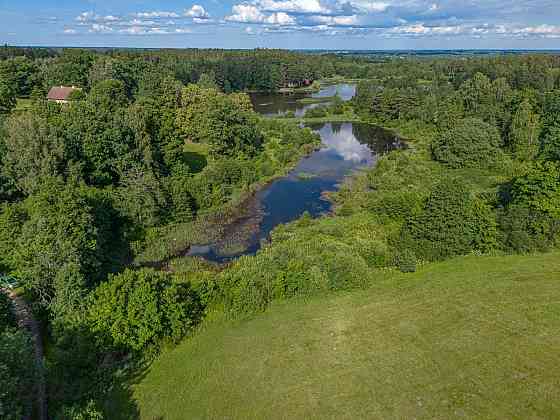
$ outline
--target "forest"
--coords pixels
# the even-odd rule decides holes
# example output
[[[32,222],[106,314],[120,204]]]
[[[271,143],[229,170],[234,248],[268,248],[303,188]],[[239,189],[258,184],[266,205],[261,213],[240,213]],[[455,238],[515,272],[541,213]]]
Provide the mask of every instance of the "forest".
[[[116,390],[126,394],[126,384],[164,351],[197,335],[206,324],[250,317],[283,300],[370,287],[383,272],[413,273],[431,264],[461,256],[529,255],[554,251],[560,242],[560,56],[533,54],[474,57],[378,57],[299,53],[279,50],[230,51],[216,50],[80,50],[22,49],[6,47],[0,50],[0,274],[17,280],[17,293],[27,301],[40,325],[45,354],[41,361],[34,357],[32,337],[17,325],[10,299],[0,292],[0,418],[20,419],[36,401],[36,384],[45,379],[49,416],[55,419],[111,419]],[[320,137],[304,122],[347,118],[391,130],[407,141],[407,147],[381,155],[374,166],[355,173],[329,198],[334,207],[330,215],[313,219],[308,213],[291,223],[276,227],[262,250],[227,264],[217,264],[185,254],[192,245],[207,243],[225,234],[229,224],[244,216],[248,200],[265,185],[291,171],[301,159],[320,147]],[[269,119],[255,112],[248,93],[298,89],[333,78],[357,82],[356,95],[346,103],[335,97],[331,106],[318,107],[298,118],[292,115]],[[47,101],[47,92],[55,86],[76,86],[67,104]]]

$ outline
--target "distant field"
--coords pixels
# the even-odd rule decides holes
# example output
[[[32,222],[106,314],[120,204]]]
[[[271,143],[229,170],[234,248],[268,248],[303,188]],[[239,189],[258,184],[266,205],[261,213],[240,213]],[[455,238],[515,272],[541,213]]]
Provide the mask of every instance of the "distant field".
[[[370,290],[275,305],[268,313],[246,321],[214,325],[162,356],[132,390],[142,419],[292,419],[296,418],[339,419],[441,419],[460,418],[513,419],[560,419],[560,253],[538,256],[506,257],[467,257],[425,267],[415,274],[383,275]]]

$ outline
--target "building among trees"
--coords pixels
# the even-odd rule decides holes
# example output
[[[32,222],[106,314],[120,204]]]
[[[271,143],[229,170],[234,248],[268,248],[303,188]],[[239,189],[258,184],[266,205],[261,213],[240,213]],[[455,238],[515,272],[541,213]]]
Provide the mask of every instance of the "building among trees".
[[[70,101],[70,97],[73,92],[81,90],[81,89],[74,86],[69,87],[61,86],[56,86],[51,88],[47,96],[48,101],[53,101],[59,103],[67,103]]]

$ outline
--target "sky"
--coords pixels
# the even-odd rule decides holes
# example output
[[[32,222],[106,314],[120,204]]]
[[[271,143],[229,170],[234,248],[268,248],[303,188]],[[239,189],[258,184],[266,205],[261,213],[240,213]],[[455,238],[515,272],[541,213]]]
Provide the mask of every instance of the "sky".
[[[14,45],[121,47],[232,48],[353,49],[560,49],[560,0],[244,0],[198,0],[194,2],[173,0],[0,0],[0,43]]]

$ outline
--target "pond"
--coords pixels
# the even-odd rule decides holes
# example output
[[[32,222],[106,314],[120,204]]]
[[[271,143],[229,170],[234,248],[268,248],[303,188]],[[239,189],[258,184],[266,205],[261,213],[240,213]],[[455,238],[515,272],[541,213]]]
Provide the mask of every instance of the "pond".
[[[252,204],[256,210],[253,219],[244,222],[251,226],[250,230],[241,225],[237,227],[239,232],[250,232],[239,242],[239,236],[245,236],[231,231],[231,241],[201,246],[193,246],[187,255],[203,257],[208,260],[221,263],[233,260],[242,255],[255,254],[276,226],[296,220],[305,212],[315,217],[328,213],[333,204],[325,198],[325,193],[336,191],[343,179],[354,171],[373,165],[381,154],[403,146],[402,142],[394,133],[372,125],[352,123],[327,123],[309,127],[320,135],[323,147],[302,160],[286,177],[276,180],[256,194]]]
[[[311,94],[302,92],[282,94],[274,93],[255,93],[251,94],[251,99],[254,108],[257,112],[266,116],[280,116],[291,111],[298,117],[303,116],[308,109],[326,105],[328,102],[323,103],[305,104],[300,102],[302,99],[311,98],[315,99],[330,98],[338,94],[343,101],[349,101],[356,95],[356,84],[344,84],[325,85],[319,91]]]

